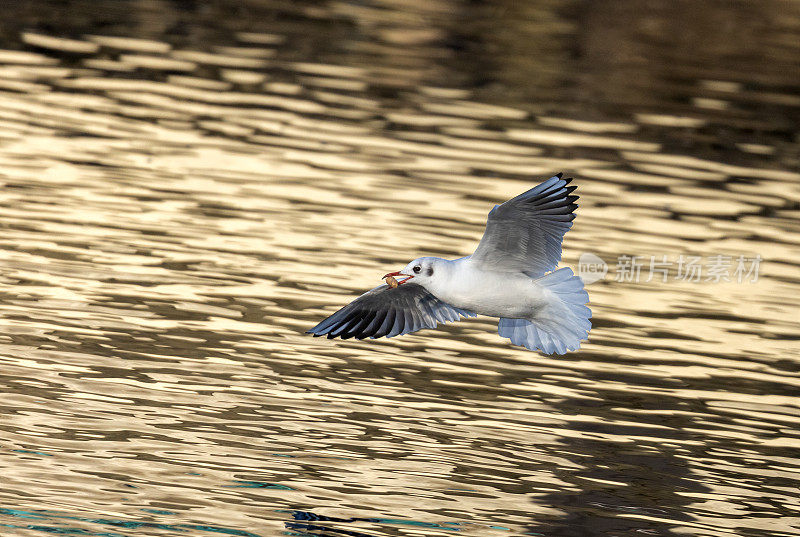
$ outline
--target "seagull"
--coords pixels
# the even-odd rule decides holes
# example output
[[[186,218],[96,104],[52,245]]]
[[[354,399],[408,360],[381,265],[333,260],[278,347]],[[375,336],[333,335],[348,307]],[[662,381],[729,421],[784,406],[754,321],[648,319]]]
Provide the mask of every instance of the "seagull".
[[[453,260],[431,257],[413,259],[404,269],[384,275],[387,282],[366,292],[309,330],[315,337],[325,335],[329,338],[356,339],[391,337],[415,332],[424,328],[435,328],[438,324],[480,314],[499,318],[498,333],[513,344],[548,354],[561,354],[579,349],[581,341],[586,339],[591,328],[589,298],[582,281],[570,268],[555,269],[560,261],[563,236],[571,227],[578,196],[571,194],[577,186],[568,186],[572,180],[559,173],[535,187],[493,208],[489,213],[485,233],[473,254]]]

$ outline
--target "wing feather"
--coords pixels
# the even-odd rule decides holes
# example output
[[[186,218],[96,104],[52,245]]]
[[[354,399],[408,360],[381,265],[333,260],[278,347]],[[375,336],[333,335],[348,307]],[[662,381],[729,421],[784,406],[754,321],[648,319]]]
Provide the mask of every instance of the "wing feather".
[[[474,313],[454,307],[438,299],[419,285],[410,282],[393,289],[384,284],[365,293],[324,320],[308,331],[315,336],[325,335],[329,338],[339,337],[343,339],[355,338],[359,339],[370,338],[391,337],[417,331],[424,328],[435,328],[439,322],[456,321],[463,316],[476,316]]]
[[[508,272],[524,272],[534,277],[542,275],[555,269],[561,258],[561,246],[564,235],[572,226],[579,197],[571,194],[577,187],[569,185],[571,178],[563,179],[560,173],[531,189],[500,205],[495,206],[489,214],[485,233],[471,258],[484,270]]]
[[[378,311],[375,316],[371,323],[363,329],[360,335],[360,339],[364,338],[369,337],[378,331],[380,327],[384,322],[389,312],[387,311]]]

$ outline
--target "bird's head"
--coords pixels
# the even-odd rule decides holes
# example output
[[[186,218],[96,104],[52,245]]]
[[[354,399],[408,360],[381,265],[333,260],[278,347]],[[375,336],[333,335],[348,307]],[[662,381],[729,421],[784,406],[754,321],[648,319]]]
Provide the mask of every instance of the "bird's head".
[[[421,257],[410,262],[406,267],[399,271],[386,274],[384,278],[392,277],[398,286],[406,283],[412,280],[416,283],[423,286],[431,282],[439,270],[441,270],[444,260],[436,257]],[[393,288],[392,280],[387,280]]]

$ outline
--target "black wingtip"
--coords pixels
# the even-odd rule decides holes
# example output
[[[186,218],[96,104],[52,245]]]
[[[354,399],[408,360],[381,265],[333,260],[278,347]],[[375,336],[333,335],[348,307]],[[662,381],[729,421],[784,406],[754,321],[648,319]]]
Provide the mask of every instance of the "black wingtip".
[[[555,174],[555,177],[559,177],[557,178],[561,179],[563,175],[563,172],[558,172],[560,173]]]

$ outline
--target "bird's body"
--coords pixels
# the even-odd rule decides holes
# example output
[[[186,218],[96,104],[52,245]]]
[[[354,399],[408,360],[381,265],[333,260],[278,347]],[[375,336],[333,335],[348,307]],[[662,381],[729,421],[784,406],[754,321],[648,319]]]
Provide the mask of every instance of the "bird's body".
[[[425,285],[426,289],[439,299],[453,306],[482,315],[497,317],[522,318],[533,318],[537,312],[543,308],[545,301],[545,290],[532,277],[520,272],[483,271],[468,256],[453,260],[434,258],[444,271],[443,277],[435,279]]]
[[[483,238],[472,255],[453,260],[430,257],[417,258],[400,271],[388,274],[392,284],[373,288],[308,331],[316,336],[368,338],[390,337],[436,326],[438,322],[455,321],[464,316],[486,315],[499,318],[499,335],[532,350],[540,349],[549,354],[577,350],[591,328],[588,296],[580,279],[568,268],[555,269],[561,256],[561,240],[572,224],[577,196],[570,195],[575,188],[565,186],[571,181],[558,174],[530,190],[494,208],[490,213]]]

